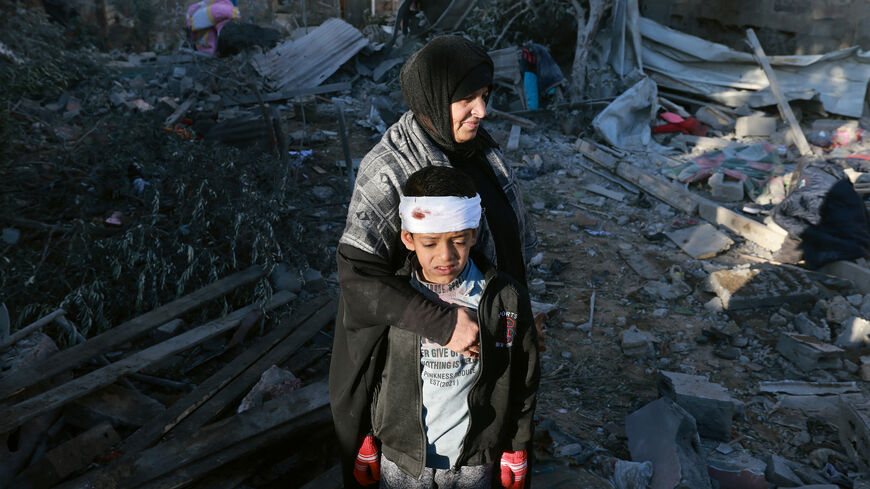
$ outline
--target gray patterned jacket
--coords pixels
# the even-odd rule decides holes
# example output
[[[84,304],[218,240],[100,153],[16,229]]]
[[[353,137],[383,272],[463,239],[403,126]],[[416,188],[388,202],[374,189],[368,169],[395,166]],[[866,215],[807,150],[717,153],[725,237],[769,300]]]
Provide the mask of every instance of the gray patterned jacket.
[[[361,162],[348,212],[347,222],[340,242],[389,261],[400,242],[398,238],[401,226],[398,210],[401,188],[411,174],[420,169],[430,165],[451,166],[448,158],[432,141],[409,111],[387,130],[379,143],[374,146]],[[533,255],[538,243],[533,224],[524,208],[521,193],[512,171],[497,148],[486,150],[486,158],[493,170],[516,216],[524,258],[526,265]],[[478,244],[480,251],[497,267],[495,247],[484,215],[480,228]]]

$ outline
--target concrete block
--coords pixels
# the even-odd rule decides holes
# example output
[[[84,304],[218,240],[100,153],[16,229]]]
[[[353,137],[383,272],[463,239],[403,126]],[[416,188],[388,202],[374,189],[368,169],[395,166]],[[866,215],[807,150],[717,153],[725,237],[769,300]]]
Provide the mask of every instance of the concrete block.
[[[842,400],[841,405],[841,415],[839,419],[839,434],[840,440],[850,458],[863,471],[870,471],[870,401],[857,402]]]
[[[842,296],[835,296],[829,300],[826,315],[827,321],[836,324],[840,324],[853,317],[860,315],[858,310],[853,306]]]
[[[658,383],[659,392],[674,401],[694,417],[700,435],[725,441],[730,441],[732,420],[735,414],[743,410],[743,403],[732,398],[725,388],[718,384],[710,382],[701,376],[665,371],[661,371]]]
[[[737,118],[735,125],[735,134],[738,138],[758,136],[759,137],[768,137],[772,135],[776,132],[776,119],[772,117],[758,116],[746,116]]]
[[[707,467],[710,478],[717,481],[720,489],[768,489],[769,485],[765,475],[766,464],[761,460],[754,457],[748,452],[744,450],[736,450],[728,454],[723,454],[714,450],[707,454]]]
[[[649,487],[653,489],[712,489],[694,418],[682,408],[668,398],[662,398],[650,403],[626,417],[626,432],[632,460],[640,462],[649,461],[653,463],[654,471]]]
[[[709,283],[713,291],[722,301],[724,307],[729,310],[734,310],[770,306],[776,306],[788,303],[803,303],[814,300],[820,291],[815,283],[799,270],[773,267],[762,266],[757,268],[722,270],[714,272],[709,276]]]
[[[802,485],[804,483],[791,467],[794,463],[776,454],[771,454],[768,458],[765,472],[765,476],[768,482],[774,484],[778,487],[794,487]]]
[[[621,333],[621,344],[623,352],[626,356],[638,358],[655,356],[654,343],[656,339],[651,333],[639,330],[636,326],[632,325],[631,327]]]
[[[733,202],[742,201],[744,197],[744,189],[742,181],[727,179],[723,173],[717,172],[708,179],[708,183],[711,188],[711,195],[713,199],[722,202]]]
[[[844,348],[858,348],[870,344],[870,321],[859,317],[853,317],[842,323],[843,328],[835,341],[834,345]]]
[[[823,342],[814,337],[793,333],[781,333],[776,348],[782,355],[802,370],[807,371],[818,368],[825,369],[839,369],[842,365],[841,356],[844,351],[840,348]]]
[[[795,329],[802,334],[814,337],[822,341],[827,342],[831,342],[831,333],[829,328],[818,325],[805,313],[801,313],[796,315],[793,321]]]

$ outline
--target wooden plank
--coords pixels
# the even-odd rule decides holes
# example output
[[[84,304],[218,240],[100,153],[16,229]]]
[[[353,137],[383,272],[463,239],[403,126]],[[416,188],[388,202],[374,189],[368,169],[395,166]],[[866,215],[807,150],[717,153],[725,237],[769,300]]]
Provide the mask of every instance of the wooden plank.
[[[324,85],[290,90],[285,90],[273,93],[265,94],[262,97],[263,102],[275,102],[282,101],[306,95],[313,95],[350,90],[353,85],[349,82],[342,82]],[[223,103],[223,107],[257,104],[260,100],[254,95],[238,97],[232,100],[228,99]]]
[[[169,356],[211,339],[236,327],[247,314],[260,309],[256,303],[232,312],[223,318],[215,320],[145,349],[137,353],[7,408],[0,416],[0,434],[9,431],[26,421],[96,390],[111,384],[123,376],[140,370]],[[291,301],[296,295],[282,290],[273,296],[265,306],[266,312]]]
[[[34,332],[39,330],[45,325],[50,323],[60,316],[63,316],[66,312],[62,309],[58,309],[17,331],[0,343],[0,351],[14,344]]]
[[[596,169],[584,161],[580,161],[579,165],[586,170],[598,175],[607,180],[619,185],[634,195],[638,195],[640,192],[637,187],[627,182],[623,179],[606,172]]]
[[[129,389],[119,385],[113,384],[104,389],[92,393],[72,402],[64,408],[64,415],[67,423],[83,428],[87,428],[106,421],[110,422],[115,426],[129,426],[138,427],[146,425],[165,412],[165,407],[154,399],[140,392]]]
[[[266,353],[277,345],[307,319],[324,305],[323,301],[318,300],[294,314],[294,319],[291,324],[281,323],[273,331],[257,340],[229,363],[207,379],[199,383],[194,390],[176,402],[159,417],[154,418],[152,422],[144,426],[122,442],[118,450],[124,452],[134,452],[146,449],[175,427],[180,422],[233,381]]]
[[[209,399],[193,412],[178,423],[171,436],[183,438],[195,433],[202,426],[221,414],[236,400],[242,397],[259,379],[263,372],[272,366],[284,363],[291,355],[325,326],[335,319],[337,312],[337,301],[332,300],[299,326],[296,330],[239,375],[230,383]]]
[[[592,143],[579,137],[576,143],[576,150],[592,161],[597,164],[612,172],[615,172],[619,160],[613,156],[599,149]]]
[[[787,236],[775,231],[761,223],[749,218],[745,217],[706,199],[698,198],[698,209],[700,217],[713,224],[723,226],[735,233],[771,251],[778,251],[781,247]]]
[[[512,125],[508,141],[506,147],[507,151],[513,151],[518,149],[520,140],[521,132],[521,126],[517,125]]]
[[[125,454],[112,465],[91,472],[57,487],[57,489],[78,489],[84,487],[99,487],[103,489],[132,489],[164,476],[179,475],[180,469],[203,458],[213,468],[229,461],[232,457],[217,455],[222,451],[260,435],[272,436],[285,435],[281,428],[295,420],[302,421],[296,427],[307,425],[310,421],[309,414],[329,405],[327,382],[318,382],[299,389],[290,396],[268,401],[261,406],[205,427],[191,437],[169,440],[144,451]],[[177,482],[167,485],[151,485],[146,487],[181,487]],[[249,445],[244,448],[246,453],[250,449]],[[240,456],[237,450],[232,456]]]
[[[749,43],[758,62],[761,66],[768,79],[770,87],[777,101],[777,105],[781,115],[788,123],[796,143],[801,155],[808,156],[813,154],[804,134],[799,125],[778,83],[776,76],[762,47],[753,29],[749,28],[746,32]]]
[[[617,165],[616,170],[616,174],[637,185],[653,196],[674,207],[690,215],[694,215],[697,211],[698,207],[696,196],[686,189],[681,186],[657,177],[627,162],[622,162]]]
[[[535,128],[537,124],[531,120],[493,108],[487,107],[486,111],[488,115],[506,120],[512,123],[512,124],[527,128]]]
[[[164,122],[164,126],[172,127],[190,108],[197,99],[198,93],[190,97],[177,108]]]
[[[722,251],[729,248],[734,242],[726,235],[718,230],[708,223],[703,224],[687,228],[668,231],[664,233],[667,236],[685,252],[695,259],[704,259],[713,257]]]
[[[13,375],[0,376],[0,400],[7,398],[26,388],[47,380],[82,364],[93,357],[109,352],[117,346],[134,339],[150,330],[159,326],[214,299],[224,296],[239,287],[261,278],[264,273],[260,266],[254,265],[245,270],[226,277],[185,296],[117,326],[97,336],[90,338],[88,342],[77,345],[57,353],[42,361],[19,370]]]
[[[55,485],[71,474],[85,468],[97,458],[108,454],[114,444],[121,440],[110,423],[104,422],[90,429],[52,449],[17,476],[9,488],[47,489]]]
[[[856,263],[849,261],[835,261],[822,266],[818,271],[831,275],[848,280],[864,293],[870,293],[870,269],[861,266]]]
[[[602,195],[611,199],[621,202],[625,199],[625,194],[618,192],[610,190],[600,185],[594,184],[588,184],[584,186],[585,190],[592,192],[599,195]]]

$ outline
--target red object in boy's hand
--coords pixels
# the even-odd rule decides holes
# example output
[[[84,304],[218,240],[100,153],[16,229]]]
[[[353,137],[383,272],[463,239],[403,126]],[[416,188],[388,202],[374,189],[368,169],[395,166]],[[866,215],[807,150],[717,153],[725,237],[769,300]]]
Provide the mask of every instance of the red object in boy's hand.
[[[380,477],[380,455],[373,436],[369,435],[364,438],[354,463],[353,474],[358,483],[364,486],[376,484]]]
[[[503,487],[509,489],[522,489],[524,486],[528,468],[527,463],[527,454],[525,450],[513,452],[503,452],[501,459],[501,482]]]

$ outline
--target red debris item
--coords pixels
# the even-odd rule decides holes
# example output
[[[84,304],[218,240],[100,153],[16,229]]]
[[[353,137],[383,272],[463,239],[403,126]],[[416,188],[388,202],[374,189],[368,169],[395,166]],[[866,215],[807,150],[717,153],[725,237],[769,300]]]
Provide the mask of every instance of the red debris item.
[[[659,117],[669,123],[652,127],[654,134],[680,132],[684,134],[690,134],[698,136],[703,136],[707,134],[709,128],[693,117],[685,118],[671,112],[663,112]]]

